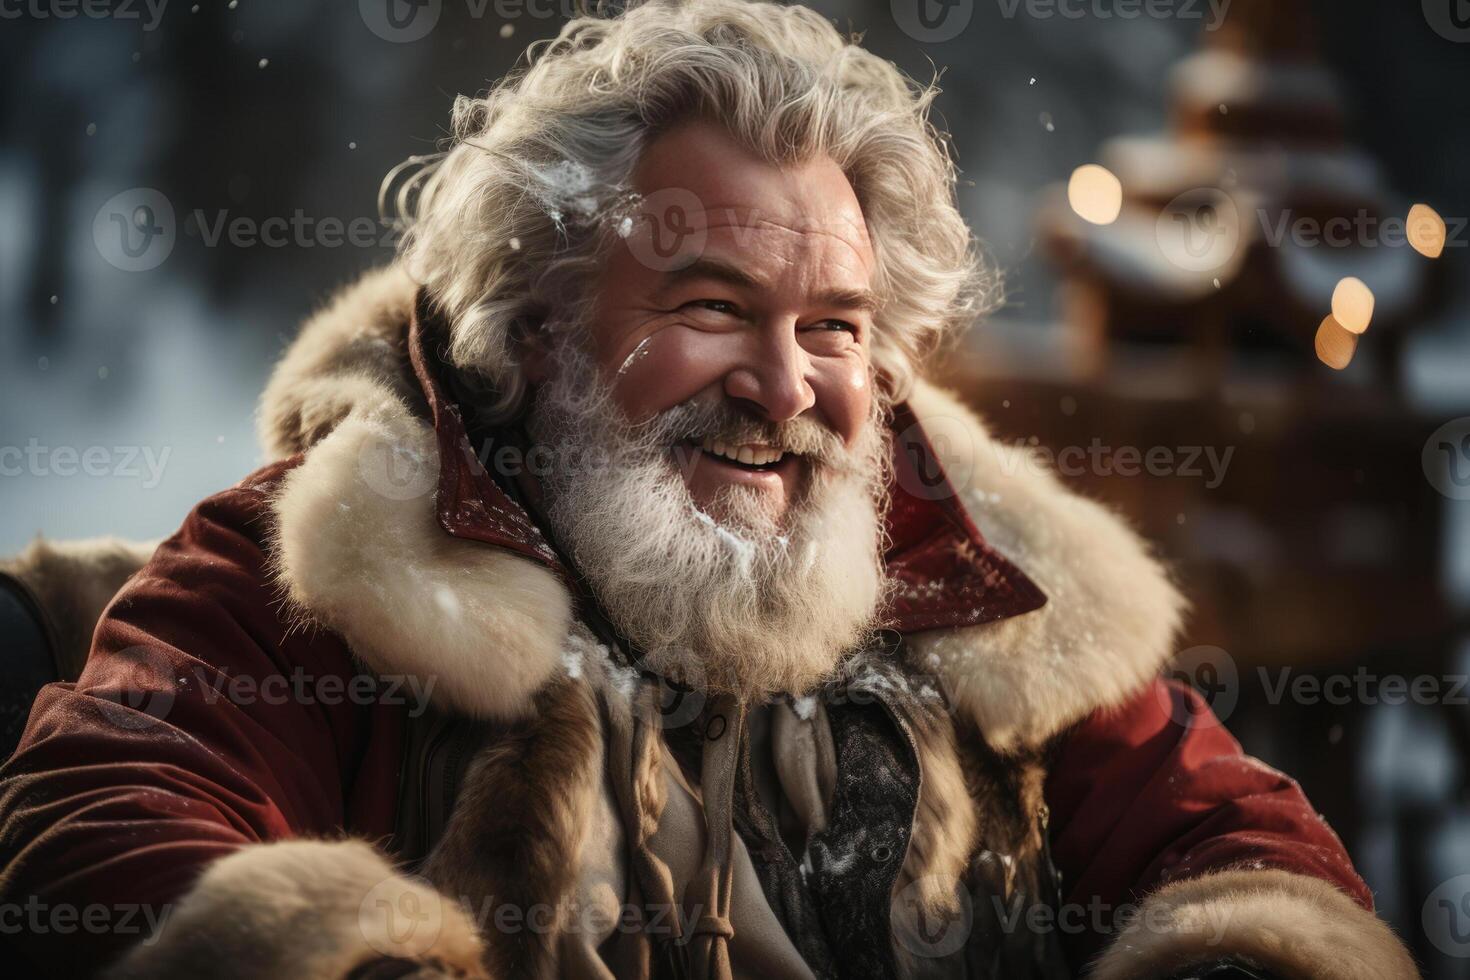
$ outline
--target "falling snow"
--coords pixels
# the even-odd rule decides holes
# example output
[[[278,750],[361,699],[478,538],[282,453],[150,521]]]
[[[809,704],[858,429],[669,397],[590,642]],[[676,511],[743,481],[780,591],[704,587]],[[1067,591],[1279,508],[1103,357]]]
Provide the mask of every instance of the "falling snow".
[[[718,523],[709,515],[697,508],[692,508],[694,514],[699,521],[712,529],[736,560],[741,574],[748,574],[753,566],[755,555],[755,545],[749,540]]]
[[[646,357],[649,352],[648,347],[652,337],[643,339],[628,356],[621,365],[618,371],[619,376],[626,374],[629,369],[636,363]]]
[[[593,172],[583,164],[569,160],[561,160],[545,166],[531,168],[538,184],[532,188],[554,222],[561,224],[568,211],[577,217],[590,218],[598,211],[598,202],[593,193],[596,182]]]

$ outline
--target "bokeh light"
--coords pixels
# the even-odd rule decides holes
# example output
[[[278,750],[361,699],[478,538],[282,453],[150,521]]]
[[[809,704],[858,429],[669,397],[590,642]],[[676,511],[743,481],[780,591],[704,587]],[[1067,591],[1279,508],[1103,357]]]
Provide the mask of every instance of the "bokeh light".
[[[1373,314],[1375,298],[1371,290],[1363,281],[1355,277],[1347,277],[1338,282],[1331,300],[1332,316],[1343,328],[1355,334],[1362,334],[1368,328]]]
[[[1344,370],[1350,363],[1356,350],[1358,335],[1348,330],[1333,317],[1329,315],[1321,323],[1315,336],[1315,350],[1318,357],[1323,363],[1335,370]]]
[[[1443,219],[1435,209],[1426,204],[1419,203],[1412,206],[1407,217],[1407,235],[1410,245],[1421,254],[1429,258],[1438,258],[1443,252],[1447,237],[1446,225]]]
[[[1108,225],[1115,221],[1121,212],[1122,202],[1122,186],[1118,178],[1106,168],[1096,164],[1086,164],[1075,169],[1070,178],[1067,190],[1069,204],[1075,213],[1088,222],[1099,225]]]

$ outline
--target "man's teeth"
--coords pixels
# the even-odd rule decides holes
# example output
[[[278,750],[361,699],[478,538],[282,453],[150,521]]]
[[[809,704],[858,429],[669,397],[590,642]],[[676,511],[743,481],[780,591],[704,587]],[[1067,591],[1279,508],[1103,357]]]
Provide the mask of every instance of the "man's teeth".
[[[746,465],[763,466],[779,462],[784,456],[783,452],[773,447],[759,446],[731,446],[717,440],[705,440],[700,446],[704,452]]]

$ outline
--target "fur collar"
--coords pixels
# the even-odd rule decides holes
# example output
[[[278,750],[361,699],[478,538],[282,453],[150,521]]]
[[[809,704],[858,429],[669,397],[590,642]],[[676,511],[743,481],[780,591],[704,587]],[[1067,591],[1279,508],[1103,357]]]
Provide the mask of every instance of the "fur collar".
[[[416,288],[400,269],[391,267],[364,276],[308,321],[277,367],[261,401],[258,419],[262,444],[271,460],[303,454],[274,497],[274,559],[280,585],[299,613],[340,633],[367,664],[381,673],[432,673],[444,706],[480,717],[510,719],[531,711],[532,695],[563,668],[563,650],[572,618],[572,597],[552,562],[537,560],[538,542],[503,548],[444,532],[439,512],[442,443],[409,362],[408,331]],[[908,645],[914,671],[934,677],[956,710],[971,719],[998,750],[1033,746],[1096,709],[1117,704],[1153,677],[1170,654],[1184,603],[1138,538],[1107,510],[1064,489],[1053,475],[989,436],[980,420],[951,396],[921,382],[909,404],[924,432],[943,431],[938,455],[966,510],[990,544],[1021,566],[1022,593],[1033,580],[1050,601],[1013,607],[1031,611],[977,616],[974,624],[911,632]]]

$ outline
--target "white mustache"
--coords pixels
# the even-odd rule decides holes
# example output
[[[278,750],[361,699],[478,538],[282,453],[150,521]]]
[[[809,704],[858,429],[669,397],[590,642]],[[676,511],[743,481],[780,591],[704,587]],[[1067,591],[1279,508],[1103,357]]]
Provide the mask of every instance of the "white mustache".
[[[723,442],[727,445],[764,445],[786,454],[794,454],[838,472],[852,472],[859,464],[840,436],[813,418],[801,417],[781,422],[755,419],[723,400],[701,401],[694,399],[669,409],[633,428],[639,444],[652,448],[680,446],[686,443],[696,447],[707,440]]]

